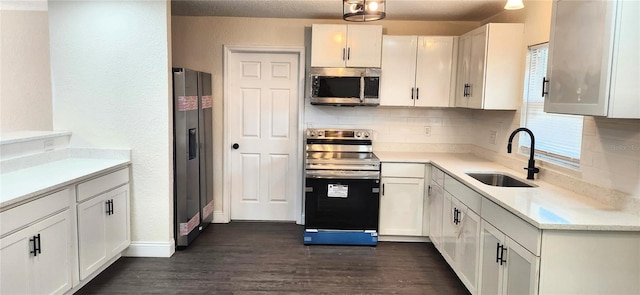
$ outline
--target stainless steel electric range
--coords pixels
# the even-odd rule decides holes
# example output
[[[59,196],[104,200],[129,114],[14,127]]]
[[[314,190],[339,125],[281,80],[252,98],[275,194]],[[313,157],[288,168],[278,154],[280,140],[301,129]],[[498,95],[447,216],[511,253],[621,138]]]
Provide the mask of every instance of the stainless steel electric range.
[[[372,130],[360,129],[307,129],[306,134],[305,189],[305,223],[304,244],[373,245],[377,245],[377,238],[380,198],[380,162],[372,150]]]

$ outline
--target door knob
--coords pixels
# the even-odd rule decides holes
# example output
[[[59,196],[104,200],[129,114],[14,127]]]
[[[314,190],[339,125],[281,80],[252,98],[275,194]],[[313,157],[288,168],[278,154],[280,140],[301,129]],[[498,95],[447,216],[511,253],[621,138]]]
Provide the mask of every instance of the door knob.
[[[234,143],[232,146],[233,149],[238,149],[239,148],[239,144],[238,143]]]

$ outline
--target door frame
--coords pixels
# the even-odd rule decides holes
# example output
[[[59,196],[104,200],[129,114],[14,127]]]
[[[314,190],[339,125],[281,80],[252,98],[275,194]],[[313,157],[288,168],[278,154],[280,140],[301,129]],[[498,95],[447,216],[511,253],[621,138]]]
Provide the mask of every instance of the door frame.
[[[296,165],[299,169],[295,175],[297,176],[295,182],[295,190],[299,195],[294,196],[295,215],[297,224],[303,224],[302,212],[303,198],[304,194],[303,189],[303,165],[304,145],[302,141],[304,137],[304,108],[305,104],[304,95],[305,90],[304,86],[305,76],[305,47],[282,47],[260,46],[243,46],[223,45],[223,81],[223,163],[222,212],[223,218],[222,223],[229,223],[231,220],[231,163],[231,143],[229,131],[229,117],[230,109],[229,96],[230,80],[226,78],[229,77],[229,62],[231,54],[240,53],[270,53],[275,54],[284,53],[297,55],[298,66],[298,105],[297,130],[295,130],[296,152],[294,156]]]

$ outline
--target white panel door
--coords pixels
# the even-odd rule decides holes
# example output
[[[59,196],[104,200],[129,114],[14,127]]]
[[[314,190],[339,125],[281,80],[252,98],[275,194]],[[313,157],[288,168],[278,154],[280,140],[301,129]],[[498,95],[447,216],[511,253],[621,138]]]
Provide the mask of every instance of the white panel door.
[[[107,239],[105,230],[106,226],[107,205],[105,195],[101,195],[77,205],[78,225],[79,261],[80,269],[80,279],[82,280],[86,278],[100,267],[107,259],[107,254],[106,243]]]
[[[486,53],[487,35],[487,28],[485,25],[483,29],[475,31],[472,35],[469,74],[469,82],[470,86],[468,89],[468,108],[483,109],[484,86]]]
[[[446,191],[444,193],[443,216],[442,228],[441,247],[441,252],[446,261],[451,265],[455,265],[455,255],[457,239],[458,228],[456,215],[454,211],[455,207],[455,203],[454,198],[451,194]]]
[[[113,204],[112,213],[107,216],[106,219],[105,229],[107,242],[106,249],[109,258],[118,254],[130,245],[129,220],[129,185],[125,185],[107,193],[106,194],[106,200],[112,200]]]
[[[539,260],[540,259],[507,236],[505,243],[507,250],[505,254],[506,258],[506,265],[504,282],[506,283],[503,287],[503,294],[538,294]]]
[[[444,191],[442,187],[434,183],[430,187],[429,195],[428,196],[429,200],[428,204],[429,212],[429,226],[430,228],[429,233],[429,237],[432,242],[436,247],[436,248],[441,249],[442,224],[443,220]]]
[[[505,239],[505,235],[487,222],[483,220],[481,223],[481,235],[480,272],[480,276],[478,290],[479,290],[478,294],[493,295],[501,294],[503,282],[503,274],[504,268],[499,264],[497,255],[498,246],[502,245]]]
[[[459,276],[467,288],[472,294],[476,294],[478,273],[479,253],[480,250],[479,245],[480,239],[479,237],[480,219],[479,215],[461,204],[456,205],[460,211],[459,215],[460,223],[456,252],[456,260],[458,264],[459,272]]]
[[[325,24],[312,24],[311,65],[313,67],[344,67],[346,59],[347,35],[347,25]]]
[[[274,220],[291,221],[295,220],[295,211],[296,183],[301,167],[296,167],[297,148],[298,88],[298,55],[290,53],[259,53],[235,52],[229,56],[229,85],[229,138],[232,144],[231,151],[231,220]]]
[[[469,82],[469,74],[471,63],[471,45],[472,39],[470,35],[460,36],[459,41],[458,57],[457,68],[456,92],[455,107],[467,107],[468,103],[468,99],[465,95],[466,91],[466,86]]]
[[[451,78],[453,62],[453,57],[454,37],[445,36],[439,37],[419,36],[417,42],[417,47],[416,64],[414,67],[416,71],[415,80],[416,93],[415,98],[415,106],[444,107],[448,107],[450,100]],[[405,71],[411,71],[411,69],[405,69]]]
[[[34,262],[33,270],[35,287],[35,294],[62,294],[71,289],[72,282],[70,260],[71,262],[71,244],[69,211],[67,210],[42,221],[33,226],[36,233],[40,235],[39,242],[40,251],[37,256],[33,256]]]
[[[30,289],[33,279],[31,274],[32,264],[31,258],[33,254],[30,254],[32,244],[29,240],[33,235],[31,228],[27,228],[0,239],[0,294],[30,294],[34,292]]]
[[[398,178],[382,177],[382,192],[380,204],[379,230],[381,235],[421,236],[422,232],[424,201],[424,178]]]
[[[383,45],[380,84],[380,105],[385,106],[414,106],[414,102],[416,59],[417,36],[395,36],[385,35],[383,38]]]
[[[382,26],[378,25],[347,25],[347,50],[346,67],[370,67],[379,68],[381,62],[382,40]]]

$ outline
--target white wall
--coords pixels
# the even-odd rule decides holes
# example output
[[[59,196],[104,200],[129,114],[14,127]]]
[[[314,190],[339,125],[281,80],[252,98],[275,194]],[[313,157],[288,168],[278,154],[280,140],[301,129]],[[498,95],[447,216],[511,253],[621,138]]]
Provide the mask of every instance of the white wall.
[[[35,5],[17,2],[12,5],[0,3],[0,133],[23,130],[52,130],[52,113],[49,44],[48,18],[46,2]]]
[[[172,246],[173,210],[172,131],[170,95],[171,84],[170,69],[170,4],[165,1],[54,1],[49,3],[49,21],[51,46],[51,70],[53,81],[54,128],[72,131],[71,145],[81,147],[132,148],[132,193],[131,197],[132,243],[158,243],[163,246]]]

